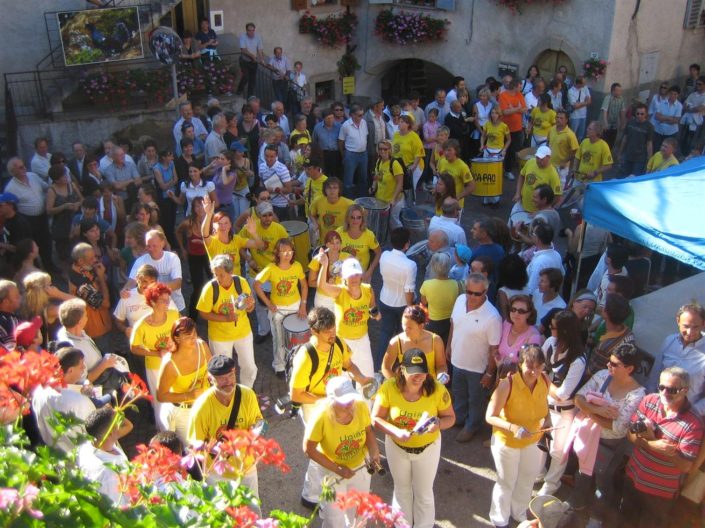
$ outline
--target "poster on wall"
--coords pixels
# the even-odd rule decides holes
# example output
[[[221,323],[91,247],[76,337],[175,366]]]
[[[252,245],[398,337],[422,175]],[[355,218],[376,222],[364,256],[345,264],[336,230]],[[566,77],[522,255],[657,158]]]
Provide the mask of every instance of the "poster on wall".
[[[57,14],[65,65],[74,66],[144,58],[144,53],[139,19],[138,6],[133,7],[96,9],[61,12]]]

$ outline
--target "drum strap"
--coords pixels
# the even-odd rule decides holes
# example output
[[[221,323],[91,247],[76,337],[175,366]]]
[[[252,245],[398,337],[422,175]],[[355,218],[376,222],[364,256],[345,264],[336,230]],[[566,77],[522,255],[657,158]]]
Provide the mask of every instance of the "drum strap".
[[[315,348],[310,342],[305,345],[307,353],[308,353],[312,364],[311,367],[311,371],[309,377],[309,383],[306,389],[307,392],[314,388],[324,380],[328,373],[331,366],[336,344],[343,351],[343,344],[337,336],[335,342],[330,348],[327,363],[322,375],[316,384],[311,384],[314,375],[318,368],[318,356]]]
[[[239,385],[236,385],[234,400],[227,426],[227,429],[233,429],[238,415],[242,397],[242,391]]]
[[[219,297],[220,289],[219,282],[218,284],[217,279],[212,279],[210,282],[212,288],[213,294],[213,299],[212,301],[214,309],[215,305]],[[236,275],[232,275],[232,279],[234,283],[236,292],[237,292],[238,296],[242,294],[242,286],[240,277]]]

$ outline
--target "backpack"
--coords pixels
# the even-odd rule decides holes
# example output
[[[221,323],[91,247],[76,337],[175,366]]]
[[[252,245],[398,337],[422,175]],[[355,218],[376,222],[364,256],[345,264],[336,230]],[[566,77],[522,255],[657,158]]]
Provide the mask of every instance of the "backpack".
[[[311,362],[311,370],[309,374],[309,381],[305,391],[307,392],[311,389],[313,377],[319,366],[319,358],[314,346],[309,342],[304,345],[304,347]],[[344,346],[339,337],[336,336],[335,342],[329,355],[329,359],[322,377],[314,386],[314,387],[324,379],[331,365],[335,346],[339,347],[341,351],[344,351]],[[287,364],[285,370],[289,373],[292,371],[295,354],[290,354],[287,360]],[[290,374],[288,379],[291,379]]]
[[[217,279],[213,279],[209,282],[213,291],[213,298],[212,302],[214,307],[219,297],[220,290],[219,285]],[[242,286],[240,281],[243,280],[238,276],[233,274],[232,279],[238,296],[242,294]]]

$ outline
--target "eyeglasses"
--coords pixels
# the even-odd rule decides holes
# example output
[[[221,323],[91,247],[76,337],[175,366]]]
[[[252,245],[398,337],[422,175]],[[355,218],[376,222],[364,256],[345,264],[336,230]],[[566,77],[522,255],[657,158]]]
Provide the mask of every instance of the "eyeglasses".
[[[659,383],[658,388],[659,392],[665,392],[670,395],[675,395],[684,390],[684,388],[680,387],[670,387],[660,384]]]
[[[622,363],[614,362],[610,360],[608,360],[607,365],[608,367],[617,368],[624,366]]]
[[[509,309],[511,313],[518,313],[524,315],[530,313],[530,311],[525,309],[517,308],[513,307]]]
[[[483,296],[486,292],[486,290],[483,290],[479,292],[474,291],[470,290],[466,290],[466,294],[474,296],[479,297]]]

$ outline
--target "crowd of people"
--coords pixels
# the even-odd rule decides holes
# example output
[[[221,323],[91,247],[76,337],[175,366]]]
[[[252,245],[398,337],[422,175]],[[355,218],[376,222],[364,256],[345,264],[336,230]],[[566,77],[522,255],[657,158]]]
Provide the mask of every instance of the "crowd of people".
[[[584,79],[560,71],[545,81],[533,65],[525,79],[487,79],[473,98],[459,76],[450,92],[440,88],[424,110],[417,93],[388,105],[377,96],[367,108],[335,102],[323,110],[304,97],[294,115],[288,101],[275,101],[266,113],[252,92],[238,113],[211,100],[206,111],[190,102],[182,103],[169,146],[145,138],[138,153],[128,140],[104,140],[96,156],[77,140],[71,160],[38,137],[30,164],[15,156],[6,165],[11,178],[0,197],[3,263],[0,282],[0,341],[5,348],[26,351],[49,349],[58,356],[69,389],[39,389],[31,402],[42,442],[52,443],[55,435],[47,421],[53,410],[75,415],[95,440],[79,446],[78,465],[112,500],[121,501],[110,466],[127,460],[118,440],[131,431],[129,422],[104,438],[114,396],[125,390],[129,370],[144,371],[158,432],[172,431],[183,444],[217,438],[223,428],[252,428],[263,419],[254,386],[258,373],[254,346],[271,341],[271,371],[289,384],[291,405],[305,424],[303,450],[310,460],[300,499],[307,508],[318,504],[323,478],[333,478],[335,489],[369,491],[370,474],[383,469],[376,434],[384,435],[384,455],[394,481],[393,501],[414,528],[431,528],[435,519],[433,486],[442,450],[441,430],[457,429],[453,439],[462,445],[482,436],[497,472],[488,518],[498,527],[525,521],[535,482],[542,482],[537,495],[551,496],[570,483],[568,527],[596,518],[633,527],[667,526],[673,513],[677,527],[702,514],[702,482],[705,399],[705,308],[687,301],[675,315],[678,332],[666,338],[656,359],[636,347],[631,299],[649,287],[646,250],[595,227],[565,223],[556,210],[569,183],[601,181],[619,158],[621,177],[659,170],[702,148],[702,117],[705,112],[705,79],[693,64],[683,104],[678,87],[663,83],[649,104],[628,105],[616,83],[601,106],[599,120],[587,122],[591,94]],[[503,159],[505,180],[517,182],[509,221],[481,214],[468,233],[459,222],[476,184],[468,164],[477,156]],[[422,259],[410,251],[411,235],[400,214],[425,192],[434,210]],[[254,88],[250,62],[259,60],[261,42],[250,23],[241,41],[243,85]],[[387,207],[389,233],[369,229],[370,211],[351,199],[371,195]],[[327,503],[320,505],[324,527],[344,526],[345,514]],[[676,267],[675,261],[653,257],[653,274]],[[257,471],[254,467],[242,481],[257,494]],[[202,46],[213,51],[218,44],[205,26]],[[533,156],[521,163],[518,150],[533,147]],[[305,337],[306,345],[291,340],[292,326]],[[293,234],[290,221],[302,220],[305,230]],[[378,339],[370,340],[371,320],[378,321]],[[117,342],[129,340],[127,362]],[[483,205],[496,206],[500,196],[483,199]],[[70,439],[61,437],[58,447],[71,450]],[[273,59],[285,63],[279,47]],[[582,256],[575,248],[583,236]]]

